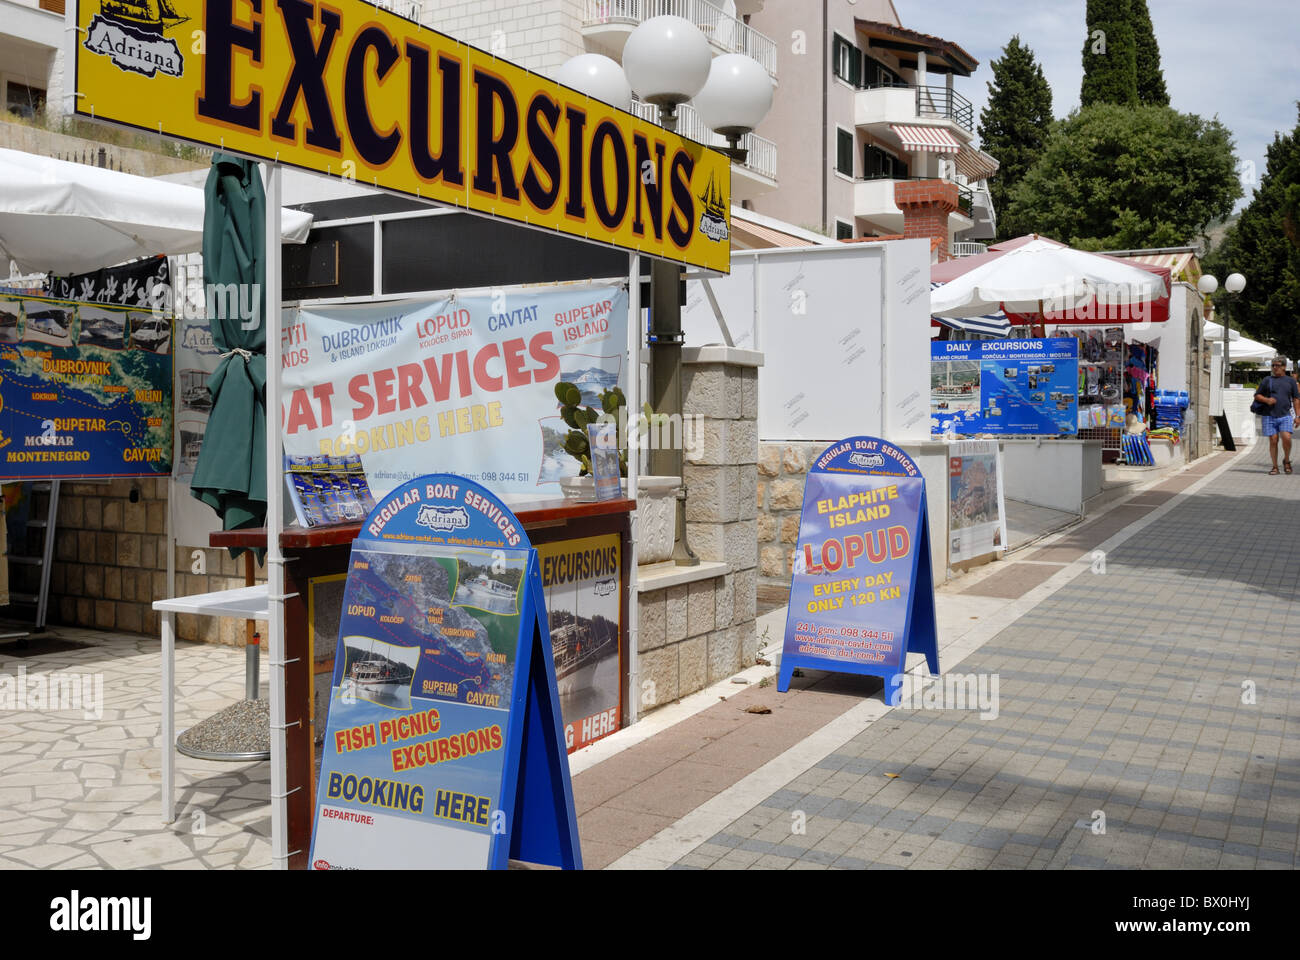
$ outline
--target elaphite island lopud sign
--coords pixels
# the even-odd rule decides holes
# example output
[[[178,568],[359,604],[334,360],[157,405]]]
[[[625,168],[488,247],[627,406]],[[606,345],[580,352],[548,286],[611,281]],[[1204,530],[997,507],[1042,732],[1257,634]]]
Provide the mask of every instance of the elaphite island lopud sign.
[[[931,674],[938,674],[937,635],[924,476],[906,453],[879,437],[851,437],[830,446],[814,462],[806,478],[794,572],[777,690],[786,691],[795,669],[799,667],[884,676],[889,702],[894,703],[909,652],[925,654]]]
[[[323,3],[293,0],[77,0],[68,9],[75,31],[75,111],[78,115],[142,129],[240,154],[340,177],[601,243],[728,273],[730,164],[725,155],[388,11],[357,0]]]

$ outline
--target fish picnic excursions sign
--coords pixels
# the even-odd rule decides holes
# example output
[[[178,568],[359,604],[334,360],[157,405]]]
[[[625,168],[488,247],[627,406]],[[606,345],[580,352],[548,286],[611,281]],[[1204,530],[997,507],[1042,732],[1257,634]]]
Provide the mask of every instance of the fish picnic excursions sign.
[[[357,182],[723,273],[729,272],[730,163],[725,155],[391,12],[358,0],[323,3],[295,0],[74,0],[69,15],[73,21],[76,114]]]
[[[419,476],[380,499],[367,518],[351,550],[330,693],[310,860],[313,869],[421,868],[504,869],[509,858],[580,870],[581,859],[556,674],[548,645],[552,642],[538,556],[514,514],[486,488],[454,474]]]

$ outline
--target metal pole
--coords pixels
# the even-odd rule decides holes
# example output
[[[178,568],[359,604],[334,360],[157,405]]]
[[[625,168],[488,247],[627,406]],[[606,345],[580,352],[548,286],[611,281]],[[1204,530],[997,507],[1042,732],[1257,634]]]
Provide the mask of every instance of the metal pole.
[[[666,445],[660,442],[651,447],[649,467],[651,474],[678,477],[681,481],[677,496],[673,561],[680,566],[696,566],[701,561],[689,548],[685,519],[686,487],[683,468],[681,361],[682,344],[680,291],[681,267],[675,263],[653,259],[651,263],[651,308],[654,340],[651,353],[651,403],[655,413],[666,415],[669,425],[675,421],[679,424],[676,442]],[[677,128],[677,117],[674,107],[661,105],[659,111],[660,125],[671,132]],[[664,435],[662,427],[656,433],[661,442]]]
[[[279,540],[283,525],[282,506],[280,403],[281,345],[281,244],[280,227],[281,205],[281,171],[277,165],[268,165],[266,181],[265,260],[265,286],[266,424],[265,429],[267,485],[266,531],[267,537],[266,569],[268,586],[269,702],[271,762],[271,857],[274,868],[288,869],[287,831],[287,753],[285,731],[285,705],[284,586],[283,557]]]
[[[635,252],[629,255],[628,320],[627,350],[629,355],[626,423],[623,427],[628,448],[627,496],[635,499],[640,471],[640,432],[635,425],[639,424],[641,404],[640,385],[643,330],[640,289],[640,258]],[[629,515],[629,552],[623,562],[628,565],[628,685],[625,702],[625,712],[628,725],[639,720],[639,613],[637,555],[638,516],[635,509]]]

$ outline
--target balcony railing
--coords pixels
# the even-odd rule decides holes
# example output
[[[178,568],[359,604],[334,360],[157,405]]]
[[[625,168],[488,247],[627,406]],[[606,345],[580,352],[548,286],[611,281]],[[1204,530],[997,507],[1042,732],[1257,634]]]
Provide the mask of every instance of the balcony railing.
[[[707,0],[584,0],[584,26],[588,27],[611,23],[635,25],[656,16],[667,15],[679,16],[695,24],[714,46],[726,52],[747,54],[761,64],[774,79],[777,73],[776,42],[737,18],[724,14],[722,9]]]
[[[950,251],[952,258],[958,258],[979,255],[987,252],[987,248],[986,244],[978,242],[962,241],[958,241],[951,244]]]
[[[740,165],[757,174],[775,180],[777,176],[777,148],[774,142],[750,132],[741,137],[737,145],[747,151],[746,161]],[[727,147],[727,139],[714,131],[705,124],[691,105],[683,104],[677,107],[678,123],[677,134],[712,147]],[[633,100],[631,112],[653,123],[658,123],[658,108],[653,104]]]
[[[970,101],[946,86],[916,86],[917,116],[922,117],[939,117],[951,120],[969,132],[973,132],[973,108]]]

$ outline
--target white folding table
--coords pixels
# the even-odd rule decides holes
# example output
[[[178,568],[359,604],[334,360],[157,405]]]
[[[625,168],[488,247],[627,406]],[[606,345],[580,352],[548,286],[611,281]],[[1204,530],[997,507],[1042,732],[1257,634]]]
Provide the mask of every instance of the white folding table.
[[[268,585],[264,584],[184,597],[159,600],[152,604],[153,609],[161,613],[162,659],[161,697],[162,701],[162,806],[163,822],[170,823],[175,820],[175,790],[174,779],[176,744],[174,713],[175,689],[174,659],[175,649],[175,617],[177,613],[245,619],[268,619]]]

